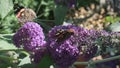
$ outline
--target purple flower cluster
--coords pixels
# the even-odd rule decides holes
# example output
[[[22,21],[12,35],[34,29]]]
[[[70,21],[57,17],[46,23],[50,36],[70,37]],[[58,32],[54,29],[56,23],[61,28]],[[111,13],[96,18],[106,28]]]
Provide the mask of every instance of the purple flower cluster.
[[[114,42],[115,39],[116,41],[117,36],[120,36],[120,34],[116,33],[109,33],[105,31],[88,30],[80,27],[71,25],[63,26],[56,26],[50,30],[49,34],[48,35],[48,39],[47,43],[44,41],[45,37],[42,28],[37,23],[31,22],[27,22],[17,31],[13,37],[13,42],[16,46],[17,47],[23,47],[25,50],[33,52],[33,54],[31,56],[32,61],[35,61],[33,62],[38,63],[41,59],[45,53],[46,47],[48,50],[48,54],[49,52],[51,56],[56,65],[57,65],[62,68],[67,68],[71,65],[81,56],[87,61],[94,57],[98,50],[98,46],[100,46],[102,45],[101,49],[104,48],[108,47],[105,45],[119,45],[115,42],[117,41]],[[113,40],[112,42],[111,39]],[[115,38],[113,39],[111,38]],[[119,43],[120,45],[120,42]]]
[[[56,64],[57,65],[62,68],[67,68],[71,65],[78,59],[79,55],[79,50],[76,42],[78,41],[76,40],[75,39],[73,35],[72,35],[64,41],[62,42],[56,42],[56,38],[57,39],[55,36],[58,31],[62,29],[63,30],[75,29],[74,30],[77,28],[73,26],[57,26],[53,28],[49,33],[48,45],[48,49],[53,59]]]
[[[86,59],[87,60],[89,60],[96,54],[98,47],[96,44],[96,40],[97,40],[99,36],[103,35],[107,35],[107,33],[103,31],[99,32],[98,32],[94,30],[88,30],[80,27],[69,25],[67,26],[57,26],[52,29],[49,33],[49,38],[48,42],[49,42],[48,44],[50,52],[56,64],[62,67],[67,67],[69,66],[78,59],[79,55]],[[74,30],[74,34],[72,35],[64,41],[62,42],[56,42],[57,37],[55,37],[58,31],[61,30],[69,30],[72,29]]]
[[[94,57],[97,52],[98,48],[99,45],[100,47],[102,43],[103,46],[109,45],[110,44],[109,40],[110,38],[108,37],[112,35],[111,34],[105,31],[104,31],[88,30],[80,27],[70,25],[66,26],[57,26],[53,28],[52,29],[49,33],[48,42],[48,49],[54,61],[58,66],[67,68],[67,67],[71,65],[77,60],[79,56],[82,56],[87,61]],[[60,42],[56,41],[57,40],[62,40],[57,38],[59,37],[56,37],[57,32],[60,30],[68,30],[72,29],[74,30],[74,34],[70,36],[70,37],[65,40]],[[62,37],[62,32],[60,36]],[[106,37],[105,39],[102,37]],[[99,41],[100,43],[100,44],[98,43]],[[99,39],[100,37],[100,41]]]
[[[56,4],[59,4],[64,5],[70,7],[74,7],[76,3],[76,0],[54,0]]]
[[[47,44],[44,44],[40,49],[36,50],[32,53],[30,57],[32,62],[36,64],[38,64],[46,53],[46,49],[45,51],[46,47],[45,45]]]
[[[110,36],[108,35],[110,34],[105,31],[99,31],[93,30],[89,30],[83,29],[85,30],[81,30],[78,32],[79,36],[79,43],[81,55],[84,59],[85,57],[86,62],[87,61],[94,57],[97,52],[98,48],[100,45],[101,44],[108,44],[105,42],[99,42],[102,40],[99,40],[99,38],[104,37]],[[99,45],[99,43],[100,43],[100,44]]]
[[[99,31],[100,35],[98,38],[99,42],[98,40],[99,43],[96,43],[100,46],[101,50],[102,54],[101,52],[103,58],[108,58],[112,57],[116,55],[119,55],[117,54],[120,50],[118,49],[120,49],[119,44],[120,44],[120,40],[118,38],[120,37],[120,33],[114,32],[110,32],[110,33],[103,31]],[[120,62],[117,60],[114,60],[110,61],[101,63],[97,63],[96,66],[99,68],[117,68],[116,65]],[[109,51],[106,50],[109,49],[113,49]]]
[[[17,31],[13,37],[13,43],[17,46],[15,47],[20,47],[18,48],[23,47],[25,50],[34,52],[36,50],[42,47],[45,43],[44,39],[45,37],[43,31],[43,30],[40,26],[39,24],[32,22],[28,22],[26,23]]]

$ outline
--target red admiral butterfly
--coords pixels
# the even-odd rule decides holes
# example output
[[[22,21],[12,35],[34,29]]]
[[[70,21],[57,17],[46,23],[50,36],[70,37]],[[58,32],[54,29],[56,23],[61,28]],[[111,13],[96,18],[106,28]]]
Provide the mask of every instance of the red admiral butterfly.
[[[31,9],[27,8],[22,7],[24,6],[20,6],[17,4],[16,3],[16,7],[17,5],[19,6],[17,7],[16,8],[14,4],[14,9],[16,11],[14,11],[16,14],[17,19],[18,18],[19,23],[23,24],[27,22],[33,21],[33,19],[35,19],[37,17],[35,12]]]

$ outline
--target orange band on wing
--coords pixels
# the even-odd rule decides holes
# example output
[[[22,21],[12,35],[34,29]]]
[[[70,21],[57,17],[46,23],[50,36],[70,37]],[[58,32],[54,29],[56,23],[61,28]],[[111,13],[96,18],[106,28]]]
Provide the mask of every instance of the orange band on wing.
[[[21,14],[21,11],[22,13],[25,9],[24,8],[20,10],[16,16],[18,18],[20,18]]]

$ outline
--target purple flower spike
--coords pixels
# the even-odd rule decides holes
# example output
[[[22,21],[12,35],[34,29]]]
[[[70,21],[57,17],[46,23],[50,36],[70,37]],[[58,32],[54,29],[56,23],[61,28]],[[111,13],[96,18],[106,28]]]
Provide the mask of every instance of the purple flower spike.
[[[35,53],[31,54],[31,58],[30,56],[32,62],[36,64],[38,64],[42,58],[46,53],[45,49],[46,51],[46,45],[45,43],[42,47],[41,45],[41,49],[39,49],[33,52]]]
[[[108,36],[109,34],[107,32],[103,31],[98,32],[98,31],[93,30],[89,30],[76,26],[69,25],[67,26],[57,26],[53,28],[52,29],[49,33],[48,47],[50,54],[51,52],[52,57],[57,65],[61,67],[65,67],[66,68],[71,65],[72,65],[72,63],[76,61],[79,56],[79,55],[83,57],[83,59],[84,57],[86,61],[89,60],[94,57],[97,51],[98,47],[96,42],[99,37],[102,36]],[[68,33],[68,35],[66,31],[71,30],[71,29],[75,31],[73,31],[74,33],[75,34],[71,34],[69,37],[65,38],[65,37],[69,35],[69,31]],[[61,41],[58,41],[59,40]]]
[[[49,33],[48,38],[48,44],[47,42],[49,53],[50,51],[51,56],[56,64],[57,65],[61,67],[59,68],[67,68],[71,65],[77,60],[79,56],[84,58],[84,61],[87,61],[94,57],[96,54],[97,53],[101,54],[102,56],[101,50],[104,51],[106,51],[105,47],[106,49],[109,45],[112,48],[118,47],[119,46],[116,46],[120,44],[118,39],[117,39],[120,34],[120,33],[111,33],[104,31],[88,30],[77,26],[69,25],[67,26],[57,26],[53,28],[52,29]],[[106,65],[108,64],[109,66],[109,61]],[[119,48],[118,49],[119,51]],[[114,68],[114,65],[113,66]]]
[[[57,33],[60,33],[58,32],[63,30],[63,34],[62,33],[61,31],[60,36],[61,35],[64,35],[64,31],[66,31],[72,29],[73,29],[73,30],[77,28],[74,26],[57,26],[53,28],[49,33],[48,47],[49,53],[50,51],[51,56],[56,64],[57,65],[62,68],[67,68],[71,65],[78,59],[79,55],[79,50],[76,42],[78,41],[76,40],[75,39],[74,34],[73,34],[70,36],[66,38],[64,37],[65,40],[63,41],[56,41],[57,37],[56,36]],[[57,40],[62,40],[60,39],[59,39]]]
[[[15,46],[21,48],[19,47],[23,47],[25,50],[29,51],[33,51],[38,49],[45,44],[44,37],[45,39],[44,33],[43,35],[43,30],[40,26],[39,24],[32,22],[28,22],[26,23],[17,31],[13,37],[13,44],[14,42]]]

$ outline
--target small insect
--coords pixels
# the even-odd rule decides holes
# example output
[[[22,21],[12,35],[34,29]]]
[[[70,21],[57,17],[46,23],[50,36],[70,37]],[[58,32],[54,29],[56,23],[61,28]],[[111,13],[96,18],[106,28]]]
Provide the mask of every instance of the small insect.
[[[58,30],[55,35],[56,41],[57,42],[61,42],[67,39],[72,35],[74,34],[74,29],[70,29],[66,30],[63,29],[59,30]]]
[[[37,17],[35,12],[31,9],[30,8],[26,8],[18,4],[15,4],[14,7],[14,11],[16,15],[16,17],[17,17],[20,24],[23,24],[27,22],[33,21],[33,19],[35,19]]]

